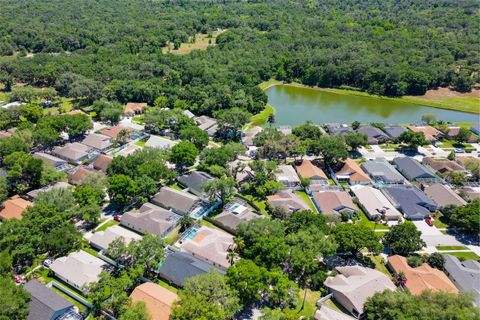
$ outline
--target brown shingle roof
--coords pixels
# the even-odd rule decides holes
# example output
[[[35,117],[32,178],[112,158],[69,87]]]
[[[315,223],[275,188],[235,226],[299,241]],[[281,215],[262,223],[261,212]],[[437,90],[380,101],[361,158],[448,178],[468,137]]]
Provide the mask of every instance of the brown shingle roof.
[[[418,267],[412,268],[409,266],[405,257],[399,255],[396,255],[388,257],[388,262],[393,271],[397,274],[403,272],[407,280],[405,285],[413,295],[420,295],[425,290],[430,290],[435,292],[440,291],[455,293],[458,293],[458,289],[455,286],[443,272],[437,269],[431,267],[425,263]]]
[[[32,203],[22,198],[18,195],[14,195],[14,196],[7,200],[3,202],[3,203],[0,207],[1,209],[0,214],[0,218],[5,219],[15,219],[20,220],[24,212],[28,206],[32,205]]]
[[[436,140],[436,139],[440,134],[441,136],[441,132],[433,127],[428,125],[426,126],[408,126],[408,130],[409,129],[414,132],[423,132],[426,140]]]
[[[111,138],[116,139],[121,130],[126,130],[130,132],[132,130],[129,128],[118,125],[113,127],[107,128],[105,128],[100,131],[101,133],[102,134],[110,137]]]
[[[339,215],[344,209],[358,211],[357,206],[353,202],[349,195],[345,192],[341,191],[328,191],[324,192],[314,192],[312,195],[316,202],[320,208],[322,213],[328,215]]]
[[[124,109],[124,113],[133,114],[143,113],[146,107],[147,107],[147,103],[140,103],[131,102],[127,103]]]
[[[350,177],[350,181],[355,182],[366,182],[370,181],[370,179],[368,175],[363,171],[356,161],[354,161],[354,160],[349,158],[344,161],[344,165],[341,169],[341,170],[336,173],[336,175],[349,175]]]
[[[321,168],[315,165],[309,160],[303,160],[301,164],[302,165],[296,166],[297,173],[302,177],[306,178],[323,179],[328,180],[328,178]]]
[[[113,157],[106,155],[99,155],[93,163],[94,170],[95,169],[104,172],[106,172],[110,163],[113,161]]]
[[[75,172],[68,175],[68,182],[75,185],[81,184],[86,177],[91,174],[95,174],[96,173],[92,171],[87,169],[84,167],[79,167]]]
[[[152,320],[168,320],[172,311],[172,307],[175,301],[178,300],[178,296],[174,293],[161,286],[151,282],[147,282],[140,285],[136,287],[130,296],[133,302],[143,301],[145,304],[148,312]]]
[[[462,166],[455,162],[450,160],[444,159],[440,159],[438,160],[431,157],[424,157],[422,161],[422,163],[427,165],[431,167],[434,170],[439,172],[452,171],[467,171]]]

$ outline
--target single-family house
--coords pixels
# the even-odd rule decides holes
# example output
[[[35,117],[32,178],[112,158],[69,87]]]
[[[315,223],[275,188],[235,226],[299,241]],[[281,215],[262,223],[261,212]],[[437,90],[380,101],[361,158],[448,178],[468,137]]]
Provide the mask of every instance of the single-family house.
[[[127,229],[117,225],[108,228],[102,231],[97,231],[88,239],[91,246],[99,250],[103,250],[107,249],[111,242],[117,239],[122,238],[125,244],[129,244],[132,241],[138,241],[142,239],[140,235]]]
[[[356,184],[364,185],[368,184],[372,181],[369,177],[355,160],[348,158],[343,162],[343,166],[335,175],[337,180],[341,182],[346,181],[351,185],[358,185]]]
[[[182,114],[186,116],[190,119],[192,119],[196,116],[189,110],[184,110],[183,109]]]
[[[358,212],[358,208],[353,202],[347,192],[341,191],[321,191],[319,192],[313,192],[312,195],[313,201],[319,212],[325,215],[341,217],[343,213],[344,214],[348,214],[350,217]]]
[[[264,130],[263,129],[263,128],[259,126],[256,126],[246,132],[242,138],[242,142],[248,147],[253,146],[255,145],[253,141],[256,135]]]
[[[402,217],[401,213],[396,209],[394,205],[390,202],[380,190],[369,186],[356,185],[350,188],[354,194],[357,199],[359,204],[369,219],[373,220],[377,217],[379,217],[383,220],[390,221],[400,221]]]
[[[387,290],[395,291],[396,287],[392,281],[383,273],[377,270],[358,266],[346,266],[344,267],[337,267],[336,270],[339,273],[334,277],[329,277],[325,280],[324,284],[333,295],[333,298],[347,310],[356,318],[360,318],[364,316],[364,305],[375,293]]]
[[[215,134],[218,130],[218,124],[216,119],[204,115],[195,118],[195,121],[198,127],[203,130],[207,132],[209,136],[214,136]]]
[[[14,219],[21,220],[24,212],[26,211],[28,207],[32,205],[31,202],[22,198],[18,195],[15,195],[10,198],[4,201],[0,206],[0,220],[7,220]]]
[[[287,125],[280,125],[279,127],[278,125],[276,129],[284,135],[288,135],[292,134],[292,127]]]
[[[36,199],[41,193],[56,189],[66,189],[72,186],[69,183],[61,181],[59,181],[52,185],[37,189],[31,191],[27,193],[27,196],[31,199]]]
[[[72,143],[68,143],[63,146],[58,146],[53,149],[52,153],[56,156],[69,162],[73,164],[79,164],[84,161],[94,157],[96,154],[92,147],[76,142]]]
[[[394,186],[385,186],[382,190],[389,201],[399,210],[403,213],[404,217],[413,220],[421,220],[427,218],[431,213],[437,209],[437,205],[419,189],[412,185],[396,185]]]
[[[303,178],[309,178],[312,184],[328,184],[328,178],[327,176],[321,168],[313,163],[312,161],[308,160],[303,160],[301,164],[296,166],[296,170],[299,176]]]
[[[207,273],[213,270],[215,270],[221,273],[225,273],[225,271],[221,270],[206,262],[188,253],[172,249],[168,249],[166,252],[166,256],[159,269],[158,272],[159,277],[178,287],[183,287],[186,279],[199,275]]]
[[[63,170],[68,169],[68,162],[64,160],[49,154],[42,152],[35,152],[32,156],[35,158],[40,159],[45,163],[51,165],[57,170]]]
[[[144,113],[147,107],[147,103],[139,103],[133,102],[129,102],[125,105],[124,110],[124,115],[128,117],[131,117],[135,115],[142,114]]]
[[[249,181],[254,179],[255,175],[254,171],[251,169],[247,162],[242,161],[237,159],[237,160],[231,162],[227,164],[228,169],[229,169],[236,181],[240,184],[244,182]]]
[[[283,208],[287,214],[290,214],[297,211],[311,210],[309,206],[296,194],[291,190],[283,190],[273,195],[267,196],[267,202],[271,207],[276,208]]]
[[[395,255],[388,257],[388,266],[394,274],[398,275],[401,271],[405,275],[406,281],[404,285],[413,295],[419,295],[424,291],[428,290],[434,292],[442,291],[443,292],[458,293],[458,290],[445,273],[435,268],[430,267],[427,263],[423,263],[420,267],[413,268],[408,265],[407,258],[399,255]]]
[[[186,188],[188,188],[188,191],[200,197],[205,197],[205,193],[203,187],[207,182],[213,180],[214,178],[208,174],[204,172],[200,171],[195,171],[188,174],[177,177],[177,181]]]
[[[428,125],[419,125],[417,126],[413,125],[406,127],[410,130],[414,132],[423,132],[424,134],[425,139],[432,142],[437,140],[442,137],[442,133],[440,131],[433,127]]]
[[[95,133],[91,133],[84,138],[81,143],[85,145],[93,148],[103,152],[110,148],[113,144],[110,137],[100,134]]]
[[[187,236],[181,239],[179,245],[182,251],[189,253],[221,269],[225,270],[231,265],[227,254],[232,251],[235,245],[232,235],[222,231],[204,226],[201,227],[192,229],[188,232]]]
[[[28,314],[26,320],[58,320],[62,319],[73,320],[82,320],[81,316],[75,312],[73,304],[49,288],[48,288],[35,280],[30,280],[23,287],[30,295]]]
[[[117,139],[119,133],[125,130],[128,132],[128,136],[129,138],[132,131],[132,129],[130,128],[119,125],[118,125],[100,130],[100,132],[101,134],[109,137],[112,139]]]
[[[446,159],[436,159],[432,157],[424,157],[421,163],[431,168],[436,172],[439,172],[443,174],[450,171],[467,173],[468,171],[463,167],[461,165],[454,161]]]
[[[169,233],[177,226],[180,220],[180,216],[172,212],[148,202],[141,206],[138,210],[136,209],[128,212],[123,215],[121,221],[121,225],[142,233],[150,232],[149,233],[162,237],[166,236]]]
[[[358,134],[359,133],[367,134],[367,138],[368,144],[381,144],[386,142],[389,140],[389,136],[381,130],[378,128],[371,126],[364,126],[357,129]]]
[[[460,291],[472,294],[474,297],[474,303],[477,307],[480,306],[480,263],[474,260],[470,260],[460,261],[456,256],[448,255],[444,255],[445,259],[445,263],[444,266],[445,272],[449,278],[456,286]]]
[[[134,289],[130,296],[132,302],[144,302],[150,320],[169,320],[175,301],[179,300],[179,298],[176,294],[161,286],[152,282],[145,282]]]
[[[58,278],[77,289],[83,292],[85,291],[85,286],[98,281],[101,272],[108,268],[108,265],[102,260],[82,250],[73,252],[66,256],[55,259],[49,268],[53,271]]]
[[[480,123],[476,123],[470,127],[470,131],[474,133],[475,135],[480,136]]]
[[[401,136],[403,132],[407,131],[407,129],[405,127],[397,125],[387,125],[389,126],[385,126],[384,129],[385,133],[392,139],[396,140],[397,139]]]
[[[86,179],[91,175],[96,175],[100,174],[92,170],[87,169],[86,167],[80,166],[76,169],[76,170],[68,175],[68,182],[73,185],[79,185]]]
[[[150,136],[146,143],[145,142],[145,147],[159,148],[163,149],[168,148],[170,148],[177,144],[178,142],[169,139],[154,135],[150,135]]]
[[[289,165],[279,165],[276,173],[276,177],[277,181],[283,184],[285,188],[295,189],[299,187],[300,185],[300,180],[293,166]]]
[[[110,164],[113,160],[113,157],[108,155],[102,154],[98,156],[92,164],[94,169],[100,171],[104,173],[106,173],[108,168]]]
[[[477,187],[465,186],[460,189],[466,196],[466,200],[467,199],[470,201],[480,198],[480,187]]]
[[[216,221],[225,227],[228,231],[232,230],[233,231],[242,223],[249,221],[256,218],[261,218],[265,217],[251,209],[246,202],[242,200],[237,198],[224,206],[224,210],[218,215],[215,217],[215,221]]]
[[[390,163],[383,159],[373,159],[364,162],[361,164],[361,168],[370,175],[371,179],[377,183],[386,184],[402,184],[406,182],[405,178],[393,167]]]
[[[426,195],[438,205],[438,208],[443,208],[450,205],[463,206],[468,203],[462,198],[449,186],[440,183],[436,183],[425,187],[423,191]]]
[[[329,134],[334,135],[343,135],[354,131],[346,124],[333,123],[329,123],[325,125],[325,127]]]
[[[414,159],[410,157],[398,157],[393,159],[393,163],[398,171],[404,175],[408,180],[413,181],[417,181],[426,179],[439,180],[439,177],[429,168],[424,166]]]
[[[193,194],[172,188],[168,187],[162,187],[157,194],[156,193],[150,201],[154,204],[160,206],[168,210],[171,210],[176,213],[180,215],[188,215],[195,209],[201,207],[201,199]]]

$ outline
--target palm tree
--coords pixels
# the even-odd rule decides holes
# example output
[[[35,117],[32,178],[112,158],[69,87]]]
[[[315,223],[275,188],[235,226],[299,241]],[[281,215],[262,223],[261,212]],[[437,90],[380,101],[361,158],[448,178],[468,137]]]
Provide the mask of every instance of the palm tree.
[[[122,145],[126,143],[129,137],[129,131],[126,129],[122,129],[117,135],[116,142],[121,145]]]

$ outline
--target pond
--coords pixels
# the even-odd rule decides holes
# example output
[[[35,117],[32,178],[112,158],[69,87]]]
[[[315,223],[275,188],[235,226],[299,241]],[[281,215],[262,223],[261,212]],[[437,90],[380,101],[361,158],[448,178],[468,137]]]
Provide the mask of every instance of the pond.
[[[449,110],[430,107],[396,101],[385,100],[372,97],[339,94],[308,88],[280,85],[267,88],[268,103],[276,109],[275,117],[276,125],[298,125],[310,121],[317,124],[324,123],[345,123],[349,124],[356,120],[362,123],[380,122],[392,124],[397,123],[410,123],[419,122],[424,114],[435,114],[439,120],[455,122],[474,122],[479,120],[478,115]]]

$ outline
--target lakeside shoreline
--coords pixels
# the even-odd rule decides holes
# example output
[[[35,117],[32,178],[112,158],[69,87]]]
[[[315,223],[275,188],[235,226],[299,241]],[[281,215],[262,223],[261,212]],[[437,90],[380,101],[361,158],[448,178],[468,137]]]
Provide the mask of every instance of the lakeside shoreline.
[[[434,108],[448,110],[456,111],[480,116],[480,99],[479,102],[479,107],[477,111],[473,111],[465,108],[459,108],[458,106],[439,103],[440,102],[427,102],[412,98],[407,98],[407,96],[397,98],[381,96],[370,94],[366,92],[346,89],[330,88],[324,88],[316,86],[310,86],[301,84],[296,82],[287,83],[273,79],[262,83],[258,85],[264,92],[271,88],[275,86],[280,85],[309,89],[326,92],[345,95],[358,96],[369,98],[413,104],[421,106]]]

